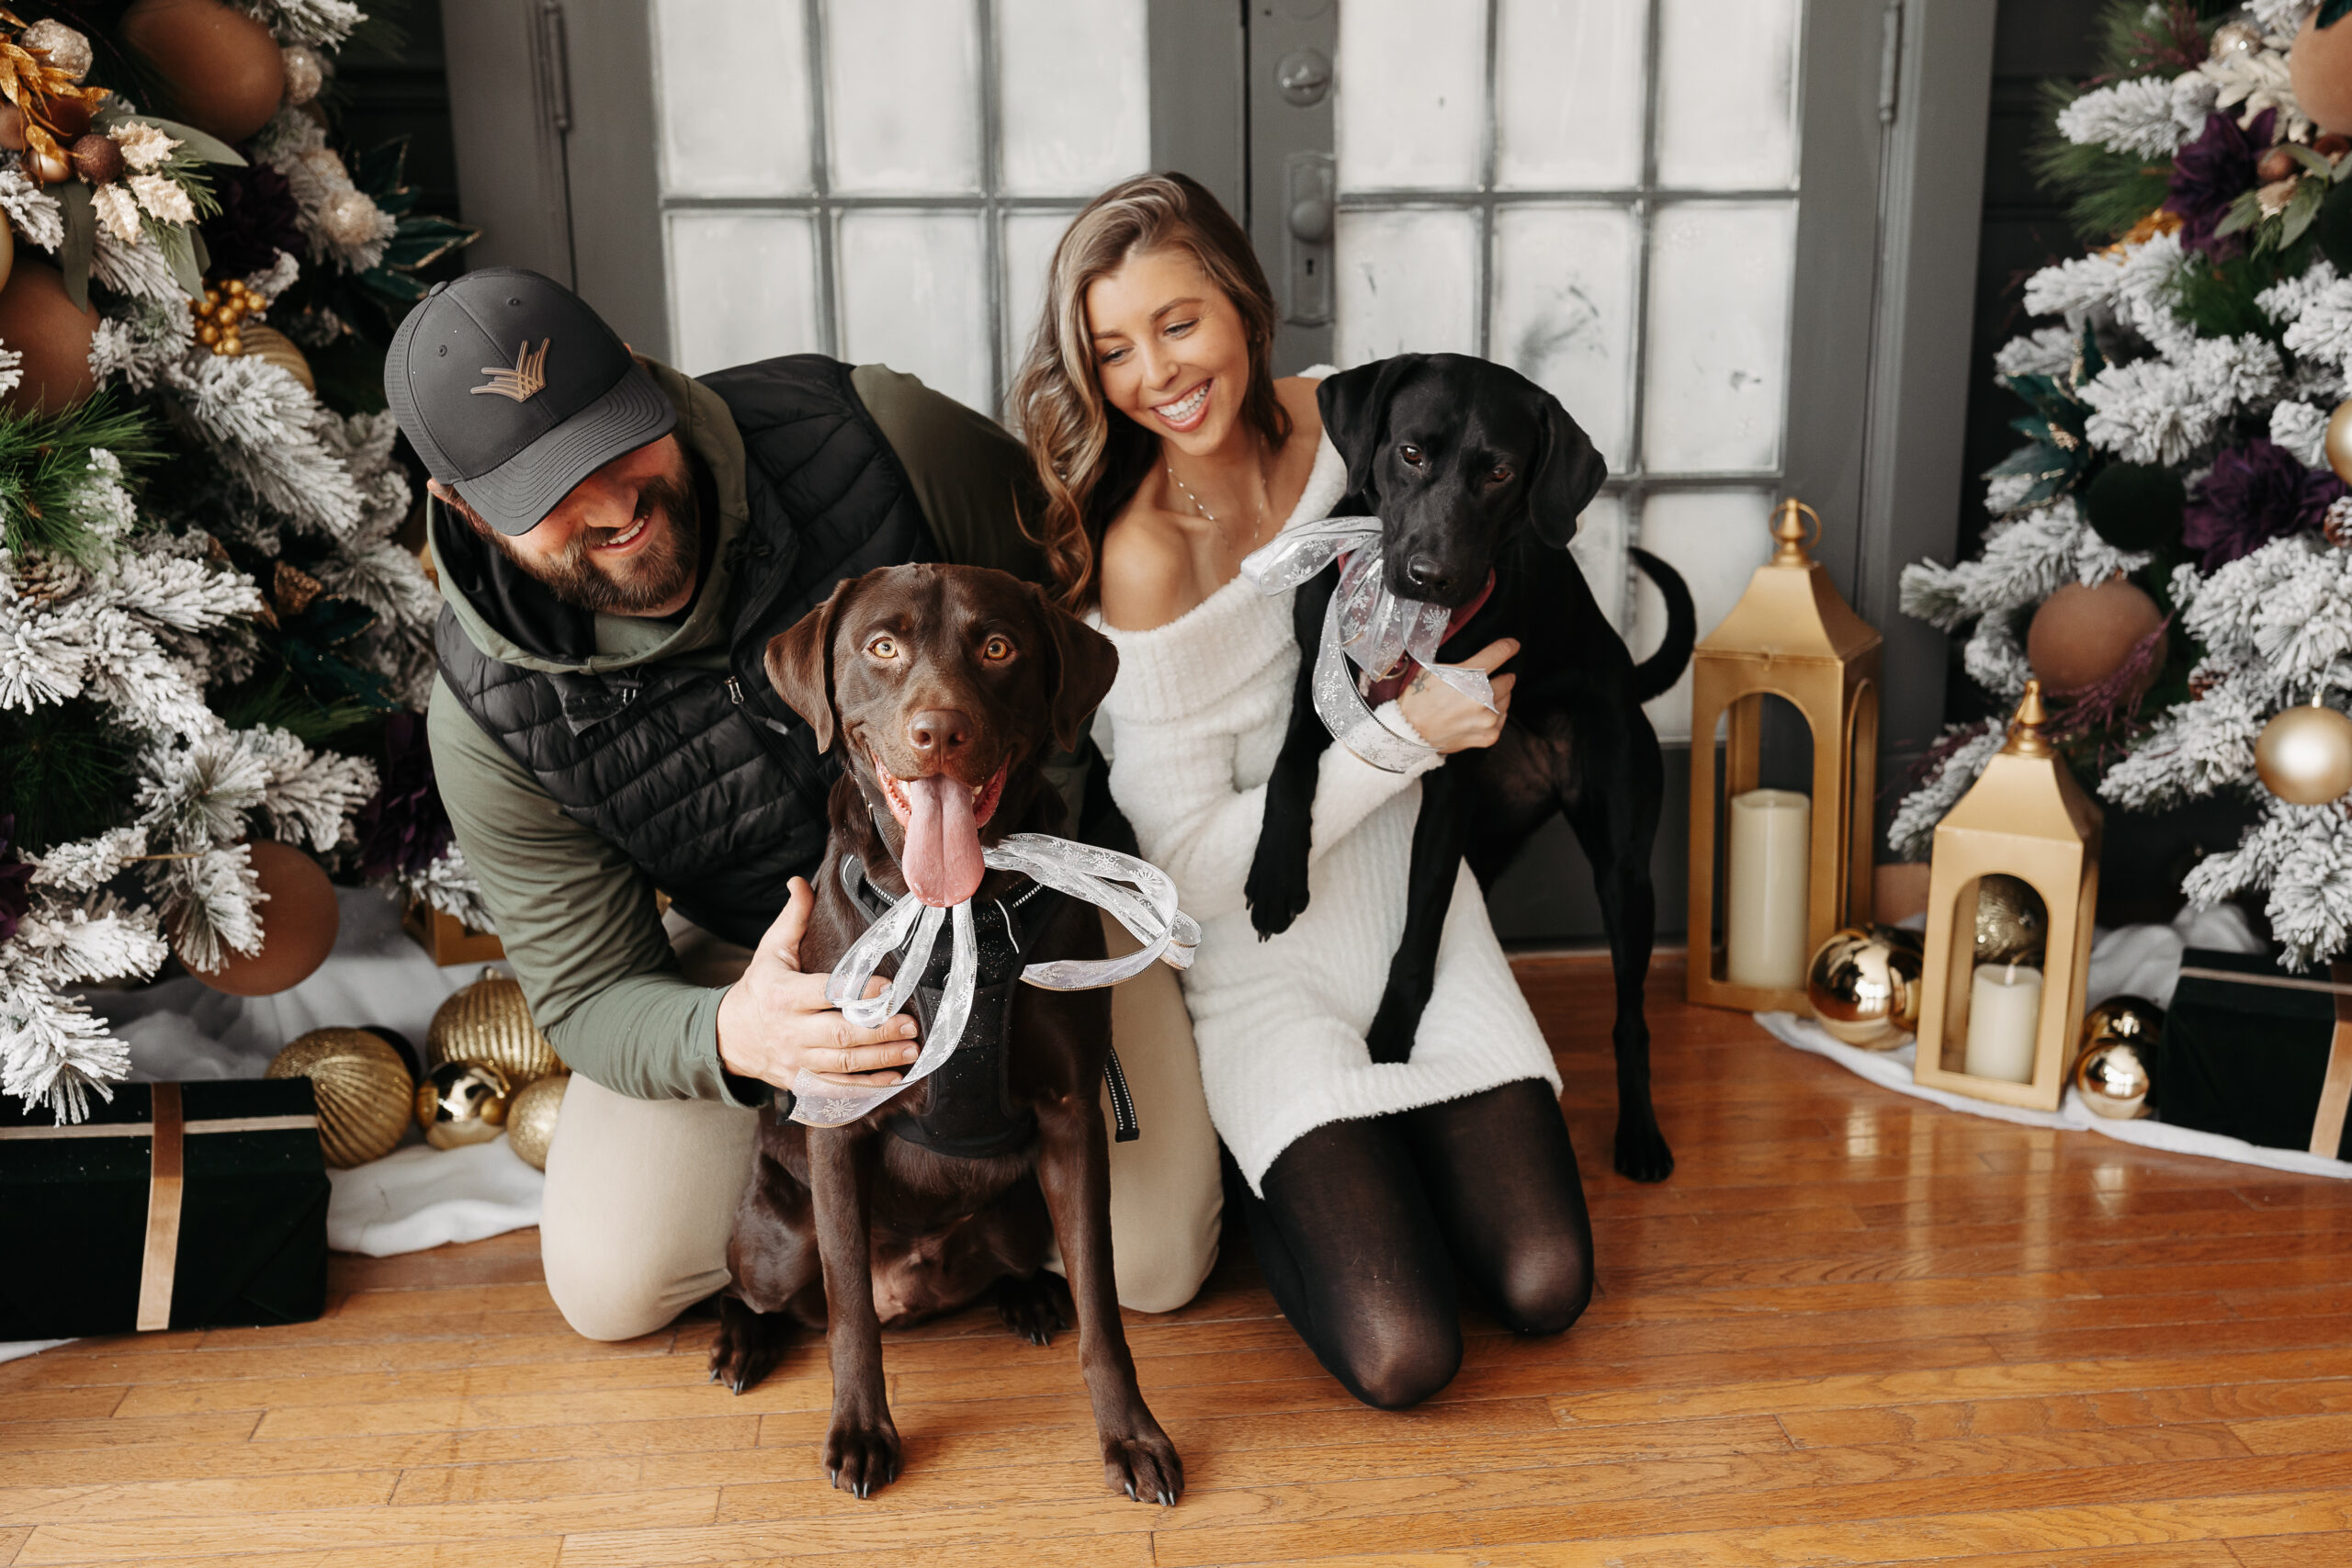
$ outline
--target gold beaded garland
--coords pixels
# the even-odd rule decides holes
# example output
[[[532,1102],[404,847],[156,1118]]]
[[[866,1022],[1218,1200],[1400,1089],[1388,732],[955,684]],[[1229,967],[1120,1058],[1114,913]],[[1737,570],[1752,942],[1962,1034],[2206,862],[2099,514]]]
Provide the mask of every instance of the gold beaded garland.
[[[244,322],[266,309],[268,301],[240,279],[232,278],[207,288],[201,299],[190,301],[190,310],[197,321],[195,335],[198,342],[220,357],[234,357],[244,354]]]

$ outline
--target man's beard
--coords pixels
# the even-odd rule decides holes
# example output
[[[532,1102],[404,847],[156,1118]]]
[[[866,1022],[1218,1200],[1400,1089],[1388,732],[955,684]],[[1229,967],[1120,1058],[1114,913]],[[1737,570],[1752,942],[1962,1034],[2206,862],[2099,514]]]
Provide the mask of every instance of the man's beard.
[[[508,539],[492,529],[484,531],[508,559],[563,602],[596,613],[646,615],[673,602],[692,585],[701,563],[698,501],[690,477],[673,474],[642,483],[637,513],[620,529],[582,528],[560,555],[526,561],[517,555]],[[616,563],[617,574],[598,558],[598,547],[636,525],[641,517],[657,534],[638,555]]]

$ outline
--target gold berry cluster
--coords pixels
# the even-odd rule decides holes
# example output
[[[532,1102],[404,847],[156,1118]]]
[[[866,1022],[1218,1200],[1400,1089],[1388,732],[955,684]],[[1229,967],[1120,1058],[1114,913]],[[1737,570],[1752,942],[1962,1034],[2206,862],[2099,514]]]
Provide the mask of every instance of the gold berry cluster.
[[[219,356],[239,356],[244,352],[240,328],[246,318],[259,313],[267,302],[240,279],[232,278],[215,287],[208,287],[201,300],[191,301],[191,310],[197,320],[195,333],[198,342]]]

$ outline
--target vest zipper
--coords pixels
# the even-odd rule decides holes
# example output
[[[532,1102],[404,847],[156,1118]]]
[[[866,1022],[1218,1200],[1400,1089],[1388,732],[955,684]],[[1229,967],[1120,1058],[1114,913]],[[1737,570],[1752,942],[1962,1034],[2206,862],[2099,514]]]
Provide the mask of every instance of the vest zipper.
[[[742,705],[744,701],[743,694],[739,680],[736,676],[730,674],[726,678],[725,685],[732,703],[736,705]]]

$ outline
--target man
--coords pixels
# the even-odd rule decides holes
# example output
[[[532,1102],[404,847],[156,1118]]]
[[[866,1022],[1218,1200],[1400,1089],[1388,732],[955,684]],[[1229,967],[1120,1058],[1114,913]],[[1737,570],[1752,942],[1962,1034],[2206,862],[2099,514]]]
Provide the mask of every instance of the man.
[[[693,379],[633,355],[582,300],[537,273],[496,267],[438,286],[401,323],[385,364],[389,405],[431,475],[427,536],[444,601],[429,730],[439,790],[538,1023],[575,1074],[549,1156],[541,1242],[549,1291],[578,1332],[609,1340],[646,1334],[726,1283],[725,1242],[752,1158],[754,1110],[802,1071],[893,1082],[916,1054],[911,1020],[858,1030],[823,1001],[823,976],[800,974],[797,955],[824,840],[831,765],[763,677],[764,646],[847,578],[880,565],[933,558],[1041,575],[1015,511],[1029,479],[1021,447],[989,421],[890,370],[795,355]],[[1219,1202],[1214,1144],[1174,977],[1158,967],[1114,997],[1115,1028],[1145,1129],[1140,1142],[1113,1145],[1114,1252],[1123,1303],[1166,1311],[1192,1296],[1214,1258]]]

